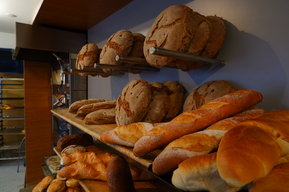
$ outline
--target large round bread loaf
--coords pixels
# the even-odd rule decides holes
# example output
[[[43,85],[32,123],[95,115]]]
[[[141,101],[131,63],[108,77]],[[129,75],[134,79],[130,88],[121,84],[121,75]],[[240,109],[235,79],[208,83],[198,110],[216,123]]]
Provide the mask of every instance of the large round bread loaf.
[[[144,44],[144,55],[148,63],[153,66],[160,68],[167,65],[175,66],[178,65],[176,58],[153,55],[149,53],[149,49],[153,46],[170,50],[188,53],[195,54],[199,54],[202,49],[204,48],[206,40],[203,40],[204,36],[200,36],[203,38],[198,39],[194,37],[198,29],[204,29],[206,24],[203,23],[206,22],[205,17],[195,12],[190,8],[184,5],[174,5],[167,8],[161,12],[155,20],[152,26],[149,30],[146,36]],[[202,27],[199,27],[202,23]],[[183,63],[181,60],[181,66]]]
[[[115,59],[116,55],[123,56],[127,56],[130,52],[131,51],[134,39],[133,34],[131,31],[125,30],[120,30],[115,33],[111,35],[106,43],[103,47],[100,56],[100,63],[103,64],[115,64],[113,65],[119,64]],[[103,71],[105,72],[116,71],[109,68],[104,68]]]
[[[237,90],[235,87],[228,82],[223,80],[218,80],[216,81],[210,81],[203,84],[198,87],[191,92],[187,97],[184,103],[183,107],[183,111],[186,112],[194,110],[199,108],[204,104],[212,100],[222,96],[226,94],[231,93]]]
[[[134,37],[132,48],[130,54],[129,52],[129,56],[134,57],[144,57],[143,52],[143,48],[145,37],[143,34],[139,33],[133,33],[133,39]]]
[[[146,115],[149,109],[149,106],[151,102],[152,98],[152,89],[148,82],[144,80],[133,80],[127,84],[123,89],[121,94],[120,95],[117,100],[116,109],[116,121],[117,125],[124,125],[129,124],[135,122],[142,121],[143,119]]]
[[[98,60],[99,50],[97,45],[92,43],[87,43],[89,44],[84,45],[79,52],[77,56],[76,67],[76,69],[82,69],[86,66],[93,66],[96,61]]]

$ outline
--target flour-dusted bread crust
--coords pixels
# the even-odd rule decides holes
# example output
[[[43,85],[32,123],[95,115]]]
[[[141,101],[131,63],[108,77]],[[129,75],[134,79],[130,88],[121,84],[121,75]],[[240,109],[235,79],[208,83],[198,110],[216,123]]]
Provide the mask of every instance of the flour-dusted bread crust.
[[[152,88],[153,92],[152,99],[151,103],[150,103],[148,112],[143,120],[145,122],[155,123],[162,122],[166,116],[167,112],[168,114],[169,106],[171,105],[170,101],[169,92],[170,92],[168,88],[161,83],[157,82],[153,82],[149,84],[153,87]]]
[[[90,113],[85,116],[84,120],[85,124],[114,124],[115,122],[115,108],[110,108],[106,109],[100,109],[96,111]]]
[[[174,81],[168,81],[163,83],[170,91],[169,98],[169,108],[164,118],[164,121],[168,121],[175,117],[176,116],[181,112],[182,112],[182,108],[184,100],[185,89],[181,83]]]
[[[129,82],[123,89],[121,94],[120,95],[117,100],[116,111],[116,121],[117,125],[123,125],[130,124],[130,123],[142,121],[142,120],[146,115],[149,109],[149,106],[151,102],[152,98],[152,89],[148,82],[144,80],[134,80],[130,82]]]
[[[84,45],[81,49],[77,56],[76,67],[76,69],[82,69],[86,66],[93,66],[96,61],[98,60],[99,56],[99,50],[97,45],[92,43],[87,43],[89,44]]]
[[[212,30],[211,31],[209,39],[204,49],[200,55],[206,57],[211,58],[215,57],[218,52],[221,48],[225,39],[226,35],[226,26],[225,22],[221,17],[215,16],[207,16],[206,19],[210,22]]]
[[[116,55],[123,56],[128,56],[132,48],[134,37],[132,32],[127,30],[120,30],[115,33],[111,35],[106,43],[103,47],[100,56],[100,63],[103,64],[112,64],[116,65],[119,64],[115,59]],[[103,71],[106,72],[110,72],[114,70],[109,68],[108,68],[104,68]]]
[[[205,17],[195,12],[190,8],[184,5],[174,5],[167,8],[160,13],[147,33],[146,38],[144,44],[144,55],[148,63],[153,66],[160,68],[167,65],[171,65],[176,66],[178,61],[175,58],[153,55],[149,53],[149,48],[153,46],[167,49],[182,52],[194,53],[195,52],[200,52],[206,44],[199,43],[196,38],[193,45],[192,41],[199,27],[205,19]],[[204,41],[201,38],[200,41]]]
[[[143,52],[143,48],[145,37],[143,34],[139,33],[133,33],[133,43],[131,51],[129,54],[129,56],[134,57],[144,57]]]
[[[212,100],[222,96],[233,92],[237,90],[237,88],[236,88],[227,81],[221,80],[217,80],[215,81],[210,81],[205,83],[201,85],[195,89],[189,94],[185,100],[183,107],[183,111],[185,112],[194,110],[199,108],[206,103]]]

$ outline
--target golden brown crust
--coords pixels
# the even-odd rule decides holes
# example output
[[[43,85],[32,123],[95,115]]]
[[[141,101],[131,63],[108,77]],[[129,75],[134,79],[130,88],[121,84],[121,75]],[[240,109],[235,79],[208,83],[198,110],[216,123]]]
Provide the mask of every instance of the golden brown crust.
[[[271,192],[275,191],[282,192],[287,192],[289,188],[289,163],[283,163],[285,164],[281,164],[273,168],[268,175],[256,181],[252,186],[249,191],[250,192]]]
[[[47,176],[45,177],[33,188],[32,192],[44,192],[46,189],[50,184],[53,180],[54,178],[51,176]]]
[[[243,126],[237,126],[227,132],[221,141],[218,149],[217,158],[217,164],[220,175],[227,183],[233,186],[241,187],[247,184],[268,174],[271,169],[276,165],[281,154],[280,146],[274,141],[277,139],[257,127]]]
[[[169,122],[160,125],[155,127],[146,135],[141,138],[136,142],[134,147],[133,152],[136,156],[142,156],[162,146],[166,145],[173,140],[184,135],[195,132],[208,126],[217,121],[225,118],[229,116],[233,115],[246,109],[251,106],[256,104],[262,100],[262,95],[258,92],[251,90],[239,90],[216,99],[211,101],[204,105],[199,109],[189,112],[185,112],[179,115]]]
[[[223,80],[217,80],[215,81],[210,81],[203,84],[198,87],[191,92],[187,97],[185,101],[183,106],[183,110],[184,112],[189,111],[191,111],[199,108],[204,104],[212,100],[222,96],[229,93],[236,91],[237,89],[228,82]]]
[[[50,184],[48,188],[47,187],[47,192],[64,192],[66,188],[65,181],[63,181],[58,179],[54,179]]]

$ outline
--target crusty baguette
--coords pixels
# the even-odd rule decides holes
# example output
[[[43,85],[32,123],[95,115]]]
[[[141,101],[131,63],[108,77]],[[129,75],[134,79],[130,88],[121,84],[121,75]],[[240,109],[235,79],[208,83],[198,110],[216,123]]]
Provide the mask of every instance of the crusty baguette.
[[[136,192],[132,178],[132,177],[129,166],[126,160],[123,158],[119,156],[115,157],[109,162],[107,169],[107,175],[109,192]]]
[[[69,112],[72,113],[76,113],[79,108],[84,105],[94,103],[105,101],[102,99],[88,99],[86,100],[82,100],[76,101],[69,106]]]
[[[239,123],[248,119],[253,119],[260,116],[264,113],[264,109],[250,109],[231,117],[227,118],[219,121],[213,124],[204,130],[194,133],[183,136],[173,141],[154,159],[152,169],[154,173],[161,175],[173,170],[177,168],[178,164],[190,157],[195,156],[206,154],[216,149],[221,139],[226,132],[237,125]]]
[[[270,171],[278,162],[280,158],[281,154],[281,150],[276,140],[279,135],[272,135],[255,126],[243,126],[239,125],[235,127],[227,132],[222,139],[219,146],[217,156],[217,165],[219,173],[222,179],[226,181],[231,186],[241,187],[253,181],[263,177],[267,175]]]
[[[289,188],[289,163],[285,163],[277,166],[272,169],[269,174],[262,178],[256,181],[252,186],[249,191],[250,192],[288,192]]]
[[[32,192],[44,192],[45,190],[50,184],[53,180],[54,178],[51,176],[47,176],[45,177],[33,188]]]
[[[78,187],[79,187],[79,180],[71,178],[67,180],[66,179],[66,183],[65,181],[67,187],[73,188]]]
[[[104,109],[115,108],[116,104],[116,100],[104,100],[106,101],[95,103],[87,104],[82,106],[78,109],[76,114],[78,114],[75,116],[82,118],[83,118],[88,114],[92,112],[96,111],[100,109]]]
[[[238,91],[228,94],[216,99],[209,102],[204,105],[199,109],[189,112],[185,112],[179,115],[169,122],[156,126],[144,136],[137,141],[134,146],[133,153],[137,156],[142,156],[158,148],[166,145],[170,142],[184,135],[192,133],[200,130],[212,124],[217,121],[233,115],[246,109],[249,107],[258,103],[262,100],[262,95],[258,92],[251,90],[238,90]]]
[[[65,181],[57,179],[54,179],[50,184],[47,189],[47,192],[64,192],[66,188]]]
[[[153,128],[153,124],[144,122],[139,122],[137,123],[133,123],[126,125],[117,126],[115,129],[107,131],[101,134],[100,139],[101,140],[107,143],[121,145],[129,147],[133,147],[136,141],[140,138],[147,132]]]
[[[172,178],[172,182],[174,186],[185,191],[198,191],[207,190],[211,192],[231,192],[238,191],[240,188],[235,188],[230,186],[223,180],[219,176],[216,164],[216,153],[210,153],[212,154],[207,154],[199,156],[195,156],[188,159],[182,162],[179,166],[174,172]]]

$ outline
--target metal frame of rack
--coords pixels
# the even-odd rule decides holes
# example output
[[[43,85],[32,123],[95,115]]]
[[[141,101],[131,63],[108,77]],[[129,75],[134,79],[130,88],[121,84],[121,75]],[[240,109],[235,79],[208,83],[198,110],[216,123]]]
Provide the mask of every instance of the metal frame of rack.
[[[17,107],[9,108],[12,107],[8,105],[4,106],[3,103],[4,100],[10,100],[8,101],[17,100],[22,100],[25,98],[21,97],[2,97],[3,93],[3,91],[14,91],[25,90],[22,88],[6,88],[2,89],[2,86],[10,85],[14,86],[23,85],[23,83],[19,84],[20,83],[3,83],[1,82],[6,80],[13,81],[22,81],[25,79],[21,78],[0,78],[0,160],[17,160],[24,159],[24,152],[22,149],[22,147],[24,143],[25,138],[24,127],[18,127],[4,126],[3,122],[6,121],[24,120],[24,116],[22,114],[21,116],[17,115],[3,115],[4,110],[5,111],[9,111],[22,110],[25,108],[24,107],[20,107],[16,106]],[[14,143],[4,143],[4,136],[8,136],[6,135],[23,135],[23,137],[20,142]]]

